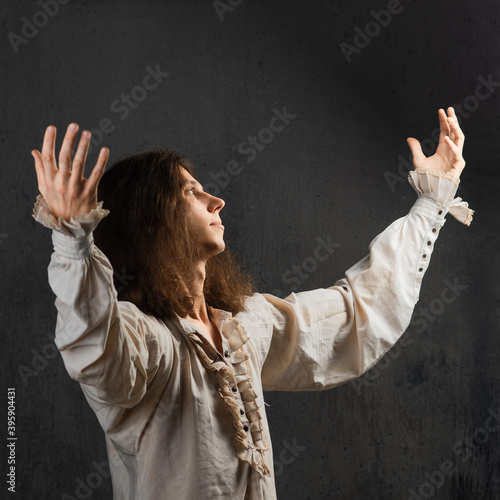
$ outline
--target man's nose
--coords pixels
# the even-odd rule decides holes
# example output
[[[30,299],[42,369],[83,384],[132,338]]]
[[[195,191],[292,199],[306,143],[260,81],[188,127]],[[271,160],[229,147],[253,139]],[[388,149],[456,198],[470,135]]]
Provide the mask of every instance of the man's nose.
[[[213,196],[212,195],[211,208],[213,211],[218,210],[220,211],[225,205],[225,203],[223,199]]]

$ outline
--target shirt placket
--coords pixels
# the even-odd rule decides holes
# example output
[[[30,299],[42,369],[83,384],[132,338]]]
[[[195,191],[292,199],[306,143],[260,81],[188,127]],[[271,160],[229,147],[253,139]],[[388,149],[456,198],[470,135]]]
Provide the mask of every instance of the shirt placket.
[[[231,360],[231,352],[228,341],[223,337],[222,343],[223,347],[223,354],[217,352],[218,357],[231,369],[232,379],[231,384],[231,390],[234,394],[235,399],[238,403],[239,408],[240,420],[243,426],[244,431],[247,433],[247,438],[249,442],[249,449],[254,450],[251,433],[249,433],[250,423],[246,415],[244,407],[244,403],[235,380],[233,372],[233,366]]]
[[[239,418],[245,432],[249,450],[254,450],[255,448],[250,430],[250,423],[246,414],[243,400],[234,376],[233,367],[231,360],[232,353],[228,341],[222,334],[222,330],[225,318],[218,326],[221,333],[222,341],[222,353],[217,350],[209,341],[203,333],[194,325],[189,325],[186,331],[186,326],[184,326],[186,333],[194,333],[200,341],[203,350],[207,358],[213,363],[222,361],[229,369],[231,376],[227,381],[230,385],[233,396],[238,405]]]

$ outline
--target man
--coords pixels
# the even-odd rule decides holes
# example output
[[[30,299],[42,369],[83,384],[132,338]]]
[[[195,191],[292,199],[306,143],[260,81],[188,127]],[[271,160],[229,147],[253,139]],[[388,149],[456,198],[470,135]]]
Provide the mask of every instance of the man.
[[[397,220],[371,242],[369,254],[346,272],[345,277],[329,288],[291,294],[285,299],[255,292],[247,275],[240,269],[226,247],[220,213],[225,202],[203,191],[189,162],[176,150],[151,149],[121,159],[103,175],[109,152],[104,147],[88,180],[82,177],[91,134],[84,130],[74,160],[72,156],[77,134],[77,124],[69,125],[56,166],[54,146],[55,127],[47,127],[41,153],[33,149],[39,191],[33,217],[52,230],[54,249],[48,271],[58,313],[55,341],[70,376],[79,382],[105,433],[115,500],[224,499],[275,499],[272,449],[263,396],[265,390],[299,391],[328,389],[352,380],[370,369],[400,337],[409,324],[436,239],[448,211],[468,226],[473,213],[460,198],[453,199],[465,163],[462,157],[464,137],[452,107],[447,113],[439,109],[441,134],[436,154],[426,159],[417,140],[409,137],[415,168],[407,178],[419,196],[408,215]]]

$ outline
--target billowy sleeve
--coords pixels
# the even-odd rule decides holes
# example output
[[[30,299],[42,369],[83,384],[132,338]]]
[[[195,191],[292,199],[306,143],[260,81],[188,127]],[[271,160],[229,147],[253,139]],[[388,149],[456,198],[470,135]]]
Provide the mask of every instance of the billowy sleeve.
[[[285,300],[269,294],[255,294],[249,302],[253,321],[260,325],[253,341],[260,361],[263,389],[269,391],[294,391],[327,389],[348,382],[369,370],[397,341],[409,325],[414,308],[418,300],[423,277],[428,267],[437,237],[445,222],[445,215],[449,212],[462,223],[470,225],[473,212],[461,198],[453,198],[460,182],[447,173],[419,169],[409,173],[408,180],[418,194],[417,199],[407,215],[393,222],[369,244],[369,254],[345,272],[345,276],[330,287],[290,294]]]
[[[141,400],[145,393],[148,382],[155,374],[160,354],[157,340],[153,334],[155,323],[132,303],[117,300],[117,293],[113,284],[113,269],[107,257],[93,242],[93,229],[110,211],[102,208],[102,201],[89,213],[71,217],[69,223],[60,216],[57,220],[51,212],[42,195],[37,195],[32,217],[46,227],[52,229],[52,240],[54,248],[48,268],[48,281],[54,293],[57,312],[55,343],[61,353],[64,364],[71,378],[79,382],[86,396],[98,403],[115,405],[125,408],[131,408]]]

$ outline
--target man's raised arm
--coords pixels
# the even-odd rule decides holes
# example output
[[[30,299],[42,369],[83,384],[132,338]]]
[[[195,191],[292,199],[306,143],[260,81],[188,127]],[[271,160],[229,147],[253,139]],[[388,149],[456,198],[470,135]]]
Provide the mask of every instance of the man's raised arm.
[[[419,296],[422,279],[428,267],[435,242],[449,212],[462,222],[469,226],[473,211],[459,198],[454,198],[465,163],[462,157],[464,137],[460,129],[453,108],[448,108],[449,117],[440,109],[441,136],[436,154],[428,158],[424,156],[417,140],[410,138],[408,142],[413,152],[415,171],[410,172],[408,180],[418,194],[418,198],[406,216],[396,220],[369,244],[370,253],[346,272],[344,277],[329,288],[293,293],[284,299],[267,294],[256,294],[251,298],[249,311],[259,324],[259,335],[256,339],[256,350],[261,362],[263,389],[268,390],[299,391],[327,389],[347,382],[361,375],[368,370],[393,346],[409,325],[414,308]]]
[[[127,408],[134,406],[144,396],[149,379],[154,376],[160,354],[155,336],[150,334],[153,329],[152,322],[132,304],[118,302],[113,282],[113,269],[108,259],[93,242],[93,229],[110,212],[102,208],[102,202],[97,203],[97,185],[102,176],[108,155],[107,149],[103,147],[89,179],[82,178],[91,133],[84,130],[73,162],[72,155],[78,127],[74,123],[68,127],[59,156],[59,169],[54,156],[55,127],[48,127],[44,139],[42,153],[33,149],[40,193],[35,204],[33,218],[51,230],[54,249],[48,269],[49,284],[56,296],[55,303],[58,312],[56,328],[55,343],[60,351],[66,368],[71,378],[81,383],[85,396],[99,404],[111,404]]]

